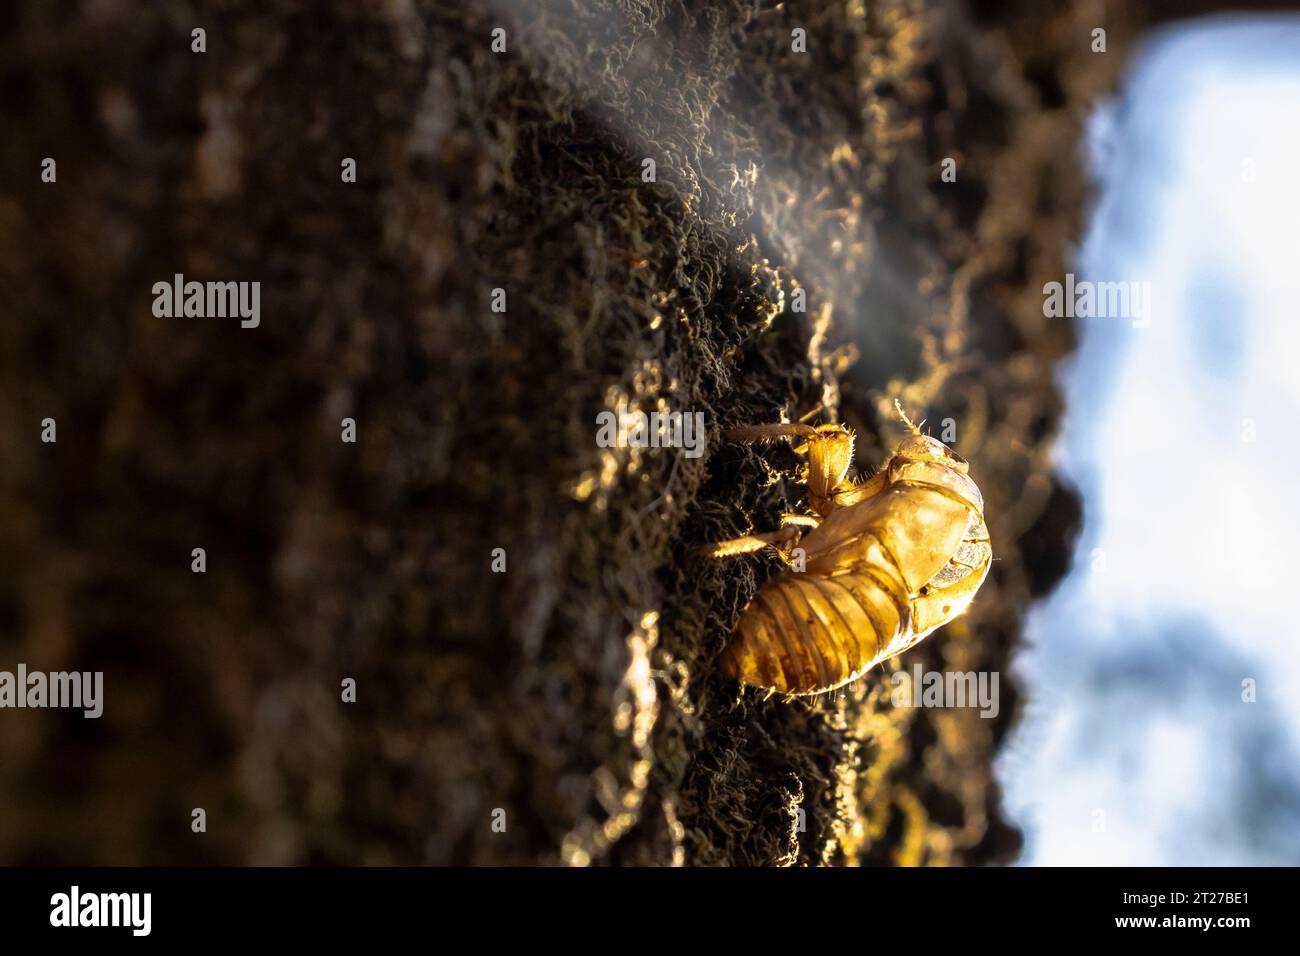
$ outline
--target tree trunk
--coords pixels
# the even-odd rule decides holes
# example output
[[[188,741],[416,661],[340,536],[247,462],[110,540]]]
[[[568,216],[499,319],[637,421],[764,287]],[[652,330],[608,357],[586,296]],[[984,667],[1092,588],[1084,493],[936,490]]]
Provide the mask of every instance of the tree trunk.
[[[1025,606],[1064,574],[1080,505],[1051,475],[1047,451],[1061,409],[1053,375],[1074,341],[1068,321],[1043,317],[1041,285],[1062,275],[1084,211],[1079,136],[1090,98],[1113,86],[1137,23],[1127,4],[1080,4],[1045,18],[1035,4],[815,3],[418,0],[301,5],[234,0],[197,6],[21,3],[4,11],[1,263],[7,319],[1,344],[0,667],[104,671],[104,715],[96,721],[49,711],[11,712],[0,724],[0,863],[980,863],[1013,859],[1020,837],[1001,815],[990,764],[1019,698],[1007,669]],[[861,470],[877,465],[900,435],[892,397],[967,457],[985,495],[997,564],[970,614],[840,693],[793,702],[740,691],[714,665],[745,601],[780,566],[763,555],[708,562],[695,554],[703,543],[775,526],[802,495],[791,448],[725,446],[723,428],[817,415],[855,428]],[[893,669],[1000,671],[1000,714],[894,706]],[[597,414],[623,406],[704,414],[706,453],[598,446]],[[154,284],[184,281],[260,282],[260,319],[157,315]],[[1089,49],[1097,25],[1110,30],[1105,56]]]

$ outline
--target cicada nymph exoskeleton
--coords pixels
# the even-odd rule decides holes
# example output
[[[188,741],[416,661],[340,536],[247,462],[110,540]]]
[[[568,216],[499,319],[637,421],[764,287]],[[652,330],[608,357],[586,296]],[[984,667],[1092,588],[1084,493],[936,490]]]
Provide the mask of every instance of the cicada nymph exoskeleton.
[[[767,582],[748,603],[720,661],[724,672],[746,684],[788,694],[817,694],[845,685],[879,663],[906,650],[965,611],[986,576],[992,557],[981,492],[968,474],[968,462],[939,441],[923,434],[903,416],[910,430],[882,470],[868,481],[856,483],[847,477],[853,458],[853,434],[841,425],[778,424],[731,429],[725,438],[743,443],[785,437],[802,439],[807,462],[810,515],[786,515],[781,531],[746,536],[709,547],[708,554],[720,557],[772,548],[794,568]]]

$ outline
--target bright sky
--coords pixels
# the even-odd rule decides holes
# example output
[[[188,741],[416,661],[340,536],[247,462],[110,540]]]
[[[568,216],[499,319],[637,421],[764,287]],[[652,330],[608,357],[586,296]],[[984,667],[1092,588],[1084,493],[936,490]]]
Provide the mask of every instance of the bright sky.
[[[1085,495],[1085,526],[1071,575],[1051,598],[1032,611],[1017,669],[1032,701],[998,768],[1009,810],[1029,840],[1023,862],[1033,864],[1300,864],[1300,380],[1300,18],[1206,19],[1156,35],[1138,57],[1121,100],[1101,107],[1093,118],[1091,151],[1100,199],[1074,271],[1079,279],[1151,282],[1152,316],[1144,329],[1123,318],[1078,319],[1082,347],[1063,378],[1068,411],[1058,452],[1059,468]],[[1245,680],[1255,681],[1256,702],[1243,702]]]

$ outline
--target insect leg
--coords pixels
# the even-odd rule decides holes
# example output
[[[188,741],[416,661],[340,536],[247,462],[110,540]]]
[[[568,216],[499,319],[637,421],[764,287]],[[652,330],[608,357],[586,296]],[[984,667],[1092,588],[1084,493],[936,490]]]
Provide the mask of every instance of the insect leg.
[[[799,526],[813,528],[818,527],[821,519],[813,516],[790,513],[783,513],[781,517],[781,522],[783,527],[792,526]]]
[[[856,504],[884,491],[888,485],[888,477],[887,472],[883,471],[868,480],[855,483],[845,480],[830,496],[835,505],[842,507]]]
[[[745,443],[774,440],[783,437],[805,439],[794,451],[808,456],[807,481],[812,509],[824,517],[843,503],[839,496],[853,493],[854,485],[846,476],[853,459],[854,438],[852,432],[842,425],[833,424],[814,427],[800,423],[777,423],[765,425],[741,426],[725,431],[723,436],[728,442]]]
[[[768,548],[774,549],[784,560],[789,561],[789,552],[800,539],[802,533],[794,528],[785,528],[779,531],[748,535],[706,546],[700,550],[708,557],[719,558],[755,552]]]
[[[809,499],[813,510],[824,517],[840,505],[836,495],[853,486],[847,479],[847,474],[853,459],[854,440],[852,432],[841,425],[825,425],[817,429],[817,434],[807,442]]]

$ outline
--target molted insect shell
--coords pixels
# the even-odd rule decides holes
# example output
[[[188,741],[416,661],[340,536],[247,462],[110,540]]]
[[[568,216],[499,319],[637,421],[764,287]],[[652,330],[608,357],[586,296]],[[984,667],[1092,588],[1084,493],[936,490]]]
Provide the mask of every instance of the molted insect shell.
[[[992,555],[980,491],[966,472],[966,462],[932,437],[915,434],[903,441],[882,473],[863,485],[850,485],[838,497],[852,502],[828,508],[822,522],[799,542],[806,554],[804,571],[788,571],[764,585],[746,607],[720,662],[724,672],[744,683],[788,694],[817,694],[851,682],[877,664],[904,651],[964,612],[987,575]]]

